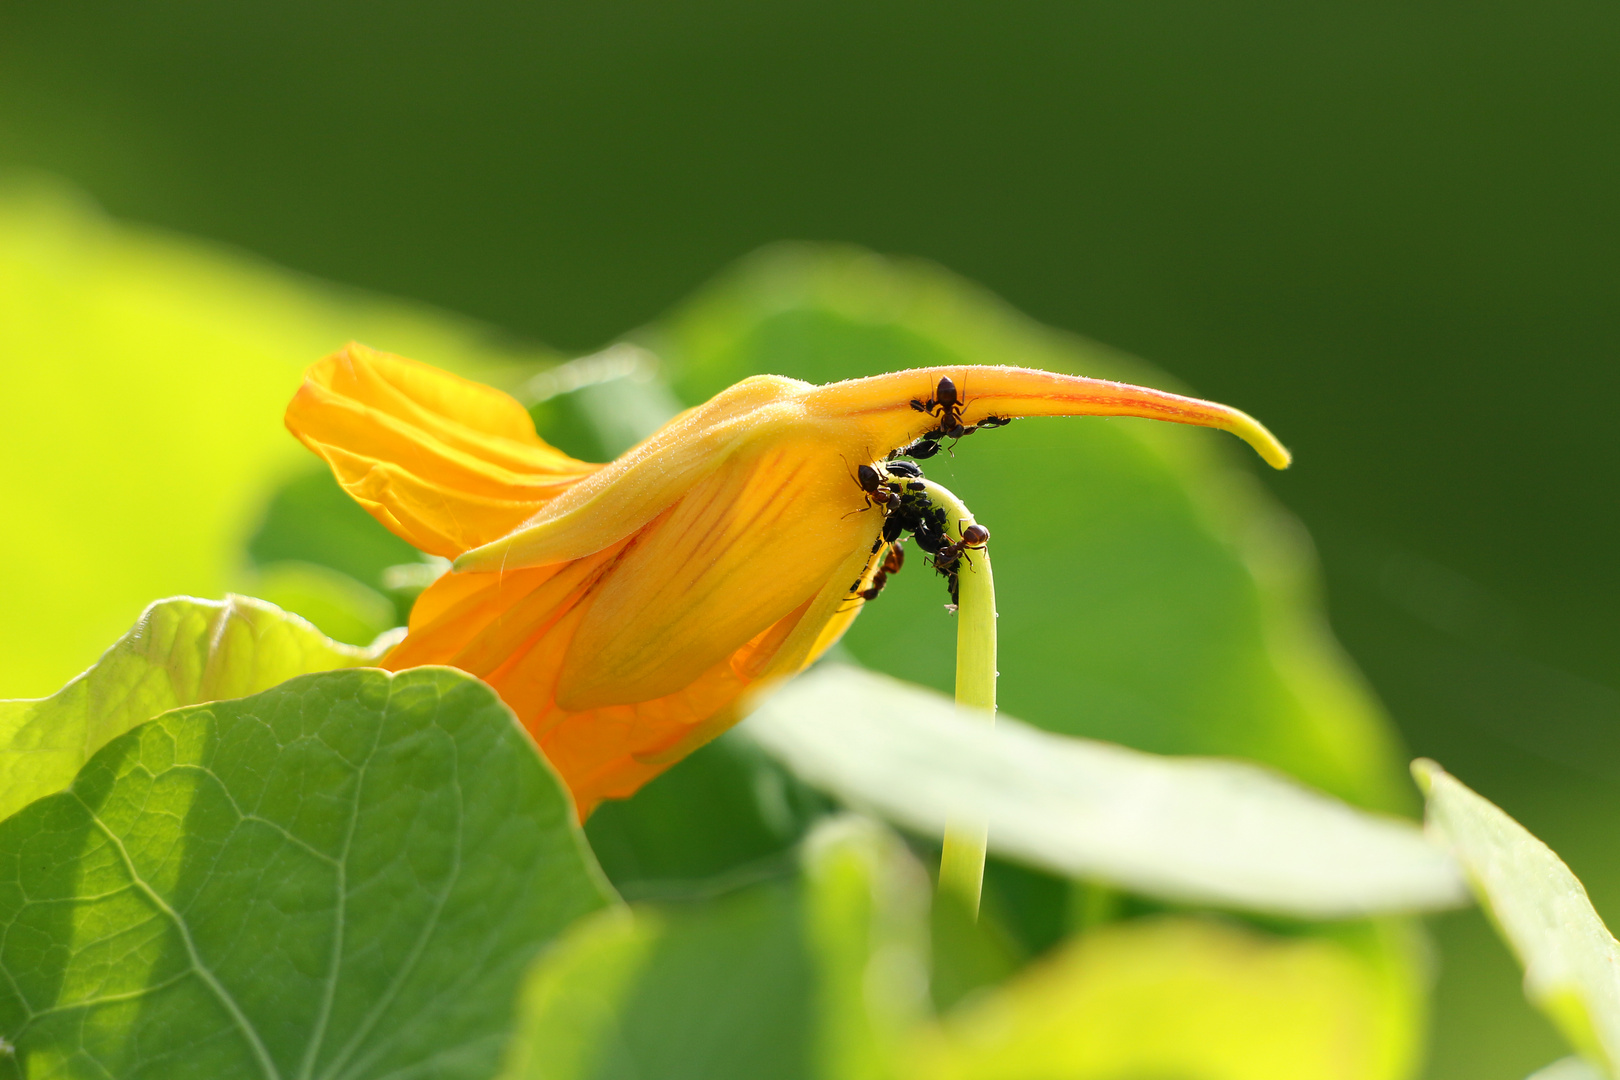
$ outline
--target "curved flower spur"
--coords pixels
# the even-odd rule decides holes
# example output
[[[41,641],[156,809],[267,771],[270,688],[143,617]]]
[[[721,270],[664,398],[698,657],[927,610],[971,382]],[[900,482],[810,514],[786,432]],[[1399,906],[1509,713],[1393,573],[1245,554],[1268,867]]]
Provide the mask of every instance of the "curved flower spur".
[[[486,680],[508,703],[571,788],[582,818],[603,798],[623,798],[742,717],[756,692],[801,670],[837,641],[860,611],[849,582],[871,578],[885,514],[863,512],[867,497],[851,471],[919,443],[1024,416],[1087,415],[1143,417],[1231,430],[1273,464],[1285,468],[1290,455],[1257,420],[1229,407],[1140,387],[1023,368],[988,366],[916,369],[819,386],[777,376],[751,376],[682,414],[612,463],[597,466],[570,458],[540,440],[520,403],[496,390],[413,361],[352,345],[312,366],[285,416],[290,431],[329,463],[342,486],[384,525],[423,551],[453,559],[455,566],[417,599],[407,636],[382,662],[390,670],[435,663],[454,666]],[[974,391],[942,408],[941,378]]]

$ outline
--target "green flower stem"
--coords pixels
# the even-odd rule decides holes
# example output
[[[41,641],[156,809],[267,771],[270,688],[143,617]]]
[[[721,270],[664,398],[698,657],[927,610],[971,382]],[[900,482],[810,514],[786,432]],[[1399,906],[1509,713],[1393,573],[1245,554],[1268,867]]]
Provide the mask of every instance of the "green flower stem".
[[[959,707],[981,714],[986,723],[994,723],[996,704],[996,617],[994,585],[988,549],[964,551],[959,577],[958,633],[955,698]],[[946,825],[939,876],[939,890],[954,892],[976,917],[979,907],[987,843],[987,824],[981,819],[963,817]],[[924,480],[929,498],[947,511],[946,534],[954,543],[974,520],[970,511],[951,491],[936,483]]]

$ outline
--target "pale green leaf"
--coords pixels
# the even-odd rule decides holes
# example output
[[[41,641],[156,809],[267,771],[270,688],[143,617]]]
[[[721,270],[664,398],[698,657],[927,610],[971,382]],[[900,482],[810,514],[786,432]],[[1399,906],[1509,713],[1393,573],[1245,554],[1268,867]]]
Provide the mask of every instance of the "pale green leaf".
[[[1525,994],[1552,1019],[1577,1050],[1605,1064],[1612,1075],[1620,1063],[1620,946],[1595,911],[1583,885],[1555,853],[1506,814],[1430,761],[1418,760],[1412,770],[1427,794],[1429,827],[1448,844],[1465,869],[1479,899],[1524,967]]]
[[[0,820],[39,797],[67,786],[81,766],[103,745],[142,722],[178,706],[253,694],[300,674],[375,663],[390,644],[385,639],[366,649],[331,641],[304,620],[254,598],[230,596],[222,602],[183,597],[159,601],[148,607],[134,627],[105,652],[97,663],[49,698],[0,702]]]
[[[611,1075],[612,1064],[634,1060],[638,1048],[621,1015],[635,993],[638,981],[654,960],[655,949],[668,932],[667,921],[654,909],[613,907],[579,921],[550,949],[525,980],[517,1011],[517,1020],[501,1077],[505,1080],[583,1080],[588,1077]]]
[[[1604,1074],[1579,1057],[1568,1057],[1553,1063],[1539,1070],[1526,1080],[1609,1080]]]
[[[741,728],[810,784],[925,835],[939,836],[947,821],[961,814],[988,821],[991,850],[1070,876],[1101,879],[1136,892],[1182,901],[1310,918],[1334,918],[1455,906],[1467,897],[1453,862],[1408,822],[1358,810],[1261,767],[1227,760],[1161,757],[1099,742],[1050,734],[1002,715],[994,726],[958,713],[950,701],[935,692],[845,665],[828,665],[805,675],[765,702]]]
[[[323,565],[293,559],[261,565],[244,584],[244,591],[306,619],[324,634],[340,642],[360,644],[372,642],[381,634],[401,623],[396,617],[395,605],[389,598],[346,574]]]
[[[300,677],[256,696],[176,710],[132,730],[101,749],[66,791],[35,802],[0,827],[0,1034],[17,1049],[4,1066],[13,1075],[166,1080],[244,1078],[488,1077],[504,1047],[522,973],[540,949],[568,924],[611,899],[581,837],[567,793],[489,687],[448,668],[421,668],[394,675],[370,669]]]
[[[1060,952],[950,1014],[938,1030],[923,1031],[906,1059],[905,1080],[1117,1080],[1128,1077],[1174,1077],[1178,1080],[1405,1080],[1417,1059],[1420,1004],[1415,980],[1400,957],[1408,950],[1373,940],[1344,943],[1325,937],[1279,938],[1212,921],[1187,918],[1161,918],[1123,923],[1071,940]],[[1364,927],[1369,938],[1399,936],[1399,928]]]

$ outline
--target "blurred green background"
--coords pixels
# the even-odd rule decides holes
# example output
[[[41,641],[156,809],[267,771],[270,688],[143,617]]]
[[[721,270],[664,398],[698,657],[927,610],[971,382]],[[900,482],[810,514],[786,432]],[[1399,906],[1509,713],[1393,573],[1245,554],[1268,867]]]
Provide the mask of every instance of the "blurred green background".
[[[778,238],[843,241],[939,261],[1037,318],[1150,359],[1195,391],[1257,414],[1297,453],[1297,466],[1263,481],[1307,523],[1324,561],[1333,626],[1394,716],[1411,751],[1435,757],[1552,844],[1582,877],[1612,924],[1620,913],[1620,648],[1617,503],[1620,292],[1620,10],[1608,3],[1358,4],[593,4],[284,2],[276,5],[21,3],[0,1],[0,167],[65,175],[118,216],[227,242],[309,274],[458,310],[512,335],[498,350],[530,356],[529,340],[578,354],[651,320],[739,256]],[[1517,1078],[1557,1054],[1556,1039],[1517,999],[1515,968],[1475,912],[1437,923],[1443,953],[1434,1077]],[[33,354],[0,356],[9,379]]]

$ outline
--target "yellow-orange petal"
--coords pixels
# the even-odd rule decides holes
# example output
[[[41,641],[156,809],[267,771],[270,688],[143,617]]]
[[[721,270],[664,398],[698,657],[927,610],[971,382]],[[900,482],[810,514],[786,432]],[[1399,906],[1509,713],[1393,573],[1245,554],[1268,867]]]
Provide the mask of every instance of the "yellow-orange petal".
[[[569,651],[557,692],[559,706],[572,711],[657,698],[674,692],[816,595],[854,548],[868,548],[882,522],[877,512],[848,513],[859,506],[858,492],[838,457],[800,439],[778,443],[730,464],[691,488],[670,510],[643,529],[603,579]]]
[[[679,414],[656,433],[536,513],[515,532],[462,555],[454,565],[458,572],[541,565],[582,556],[627,536],[673,504],[683,494],[758,437],[763,428],[789,426],[803,415],[799,400],[812,384],[776,376],[754,376],[735,384],[702,405]]]
[[[658,699],[552,716],[539,726],[541,747],[568,782],[582,818],[602,799],[624,798],[700,746],[724,732],[752,709],[757,698],[807,666],[838,640],[860,610],[861,602],[848,596],[846,579],[859,574],[865,561],[864,552],[848,556],[815,598],[754,638],[730,658],[699,674],[687,687]]]
[[[696,676],[692,683],[671,695],[632,705],[610,706],[564,715],[538,738],[542,750],[568,783],[582,820],[604,798],[626,798],[688,753],[723,732],[741,717],[740,702],[749,685],[735,675],[726,661]]]
[[[864,585],[870,583],[868,570],[875,565],[867,545],[852,550],[828,579],[792,632],[760,675],[760,684],[772,683],[795,674],[816,661],[844,635],[864,605],[864,600],[849,593],[848,584],[859,577]]]
[[[377,519],[421,550],[451,558],[506,534],[572,486],[602,467],[571,458],[540,440],[525,409],[507,394],[417,362],[353,344],[312,366],[284,418],[291,432],[330,464],[340,484]]]
[[[426,663],[448,663],[485,679],[515,712],[572,791],[582,819],[601,798],[626,796],[674,763],[689,750],[719,734],[739,717],[747,692],[773,670],[781,654],[791,651],[802,667],[804,651],[791,643],[805,632],[805,620],[817,609],[819,594],[672,693],[649,700],[577,711],[559,708],[556,698],[561,666],[588,606],[582,603],[590,586],[624,548],[622,543],[574,562],[505,572],[445,575],[426,590],[413,611],[411,633],[383,662],[394,670]]]
[[[1128,384],[1009,366],[960,366],[915,369],[824,385],[808,392],[803,399],[808,410],[824,416],[867,416],[880,421],[874,427],[899,440],[927,429],[933,421],[911,409],[910,401],[931,399],[941,377],[950,377],[958,390],[963,422],[971,425],[991,416],[1013,417],[1094,415],[1139,417],[1214,428],[1231,432],[1246,441],[1274,468],[1285,468],[1292,462],[1290,453],[1259,421],[1239,410],[1213,402]]]

